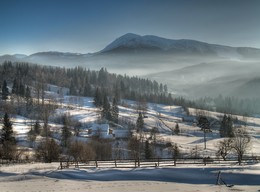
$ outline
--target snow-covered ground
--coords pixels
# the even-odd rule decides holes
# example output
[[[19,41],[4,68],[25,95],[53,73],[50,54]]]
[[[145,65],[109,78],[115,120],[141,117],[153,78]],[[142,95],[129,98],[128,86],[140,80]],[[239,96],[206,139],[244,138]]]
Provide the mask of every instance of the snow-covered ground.
[[[59,164],[55,163],[49,164],[43,164],[38,163],[34,164],[13,165],[0,167],[0,192],[48,192],[52,191],[63,192],[68,191],[79,192],[83,191],[94,192],[120,192],[147,191],[151,192],[194,191],[202,192],[215,191],[247,191],[245,192],[253,191],[255,192],[260,191],[260,164],[243,166],[225,167],[193,166],[187,167],[153,168],[121,169],[102,169],[98,168],[92,169],[69,169],[57,170]],[[216,185],[217,178],[219,170],[221,173],[220,178],[228,185],[235,185],[231,187],[224,185]]]
[[[0,192],[25,191],[58,191],[62,192],[67,191],[91,191],[100,192],[104,191],[108,192],[123,191],[161,191],[165,192],[170,191],[260,191],[260,164],[226,167],[194,166],[186,167],[154,168],[120,169],[73,169],[57,170],[59,164],[28,164],[24,165],[5,165],[0,167]],[[215,155],[217,142],[221,141],[217,128],[214,128],[212,133],[207,134],[207,150],[203,150],[204,145],[203,132],[191,121],[183,121],[183,118],[188,118],[182,108],[178,106],[170,106],[155,104],[148,104],[148,109],[145,115],[144,121],[146,130],[146,139],[150,135],[149,131],[154,127],[158,128],[159,132],[157,136],[158,143],[177,143],[180,148],[181,152],[189,153],[194,147],[198,147],[199,152],[202,156]],[[59,102],[61,106],[52,117],[56,115],[67,114],[84,125],[80,135],[84,136],[88,127],[98,122],[100,115],[99,110],[93,106],[93,98],[64,96]],[[239,120],[247,122],[247,129],[253,137],[250,150],[247,154],[260,155],[260,118],[254,117],[247,118],[238,116]],[[13,126],[18,140],[18,144],[24,147],[28,147],[27,134],[31,127],[31,120],[20,116],[12,116]],[[119,117],[135,124],[138,114],[135,102],[131,101],[123,101],[128,105],[119,106],[120,113]],[[219,171],[221,171],[223,180],[228,184],[235,184],[232,188],[227,187],[224,185],[215,185]],[[50,122],[51,129],[58,138],[61,131],[61,125],[56,123]],[[123,126],[113,127],[123,136],[123,132],[129,132],[128,128]],[[175,126],[178,122],[180,129],[180,135],[173,135],[172,130]],[[214,118],[221,117],[223,114],[212,112],[207,112],[207,114]],[[195,114],[196,110],[191,109],[190,112]],[[162,155],[162,157],[167,154],[166,150]]]

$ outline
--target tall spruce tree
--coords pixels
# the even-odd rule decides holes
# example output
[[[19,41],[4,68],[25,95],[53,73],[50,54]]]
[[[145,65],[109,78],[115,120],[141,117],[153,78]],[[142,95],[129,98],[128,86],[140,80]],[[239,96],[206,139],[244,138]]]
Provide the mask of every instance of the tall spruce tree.
[[[39,135],[41,131],[41,126],[38,120],[37,120],[33,126],[33,131],[34,131],[36,135]]]
[[[71,133],[68,126],[69,126],[68,119],[68,118],[65,114],[63,117],[63,125],[62,129],[61,142],[62,146],[66,148],[66,146],[67,148],[69,144],[69,140],[71,136]]]
[[[104,95],[103,103],[102,108],[102,118],[107,119],[109,121],[113,120],[112,119],[111,108],[110,104],[106,95]]]
[[[150,147],[150,145],[147,139],[145,142],[145,152],[144,150],[145,154],[145,159],[151,159],[152,157],[152,151]]]
[[[15,150],[16,150],[16,141],[14,135],[12,124],[10,120],[9,115],[6,113],[5,113],[3,121],[3,126],[2,128],[0,142],[2,150],[2,155],[1,153],[2,158],[9,159],[9,160],[13,159]]]
[[[3,124],[1,136],[1,143],[5,143],[3,142],[7,141],[14,144],[16,143],[15,140],[12,124],[10,120],[9,115],[6,113],[5,113],[3,121]]]
[[[179,135],[180,131],[179,124],[177,122],[174,129],[174,133],[177,135]]]
[[[111,114],[112,116],[112,120],[114,123],[118,123],[119,109],[118,107],[116,98],[113,99]]]
[[[220,135],[220,137],[234,137],[233,126],[233,121],[231,116],[230,115],[228,116],[225,114],[223,117],[222,121],[221,122],[221,126],[219,131]]]
[[[137,119],[136,124],[137,132],[142,132],[144,127],[144,121],[143,116],[141,112],[139,112],[139,115]]]
[[[26,105],[26,109],[27,113],[30,113],[32,110],[33,104],[33,100],[31,96],[31,92],[29,87],[27,85],[25,95]]]
[[[5,100],[8,98],[9,92],[7,85],[7,84],[6,80],[3,81],[2,90],[2,99]]]
[[[96,88],[96,90],[94,96],[94,105],[97,107],[101,107],[103,102],[102,100],[103,98],[102,99],[102,94],[99,88]]]
[[[13,94],[17,94],[18,86],[16,77],[13,82],[12,93]]]

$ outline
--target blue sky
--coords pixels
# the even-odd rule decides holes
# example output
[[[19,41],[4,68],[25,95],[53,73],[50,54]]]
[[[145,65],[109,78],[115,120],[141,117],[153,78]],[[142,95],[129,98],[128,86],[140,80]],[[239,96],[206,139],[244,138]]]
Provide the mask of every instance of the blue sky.
[[[102,49],[116,38],[129,32],[144,35],[155,35],[167,38],[176,39],[193,39],[211,43],[221,44],[233,46],[248,46],[260,48],[260,0],[91,0],[0,0],[0,55],[17,53],[30,54],[41,51],[59,51],[85,53],[98,51]]]

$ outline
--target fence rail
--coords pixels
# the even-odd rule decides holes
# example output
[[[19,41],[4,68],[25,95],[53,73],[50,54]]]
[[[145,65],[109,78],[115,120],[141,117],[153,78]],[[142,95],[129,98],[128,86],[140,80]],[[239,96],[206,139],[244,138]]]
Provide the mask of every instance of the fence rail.
[[[153,167],[168,167],[182,165],[219,165],[223,166],[238,165],[238,163],[237,159],[229,159],[225,160],[218,158],[193,158],[171,159],[162,159],[158,158],[160,159],[153,159],[145,160],[141,159],[117,160],[93,160],[89,161],[86,163],[82,162],[68,161],[60,161],[60,169],[73,167],[82,168],[98,168],[96,167],[103,168],[122,168]],[[260,156],[257,157],[243,158],[241,162],[242,165],[258,163],[260,162]]]

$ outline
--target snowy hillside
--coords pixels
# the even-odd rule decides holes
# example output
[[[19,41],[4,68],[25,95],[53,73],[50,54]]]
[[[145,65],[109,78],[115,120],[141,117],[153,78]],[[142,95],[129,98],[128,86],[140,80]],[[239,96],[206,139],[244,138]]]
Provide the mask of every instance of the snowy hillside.
[[[180,147],[181,151],[185,156],[189,155],[194,148],[199,149],[198,153],[201,157],[208,156],[215,156],[217,144],[221,139],[219,135],[219,126],[212,127],[212,132],[207,134],[207,149],[203,151],[204,145],[203,132],[200,130],[202,129],[195,124],[198,110],[190,109],[190,113],[194,116],[188,116],[181,106],[172,106],[150,103],[149,102],[147,111],[145,113],[144,124],[145,128],[144,135],[146,139],[149,139],[151,131],[154,127],[158,128],[157,139],[157,143],[164,145],[168,143],[176,144]],[[100,110],[93,105],[93,98],[86,97],[64,96],[60,97],[55,92],[47,92],[52,95],[52,97],[56,95],[60,106],[50,118],[49,125],[53,133],[53,137],[59,141],[61,137],[61,130],[62,124],[54,123],[55,119],[60,117],[64,114],[69,114],[70,117],[76,121],[81,123],[82,127],[79,133],[79,137],[73,137],[77,140],[88,141],[91,137],[88,132],[90,128],[98,126],[104,122],[100,121]],[[260,119],[251,117],[250,118],[246,118],[248,131],[252,137],[251,150],[246,153],[249,155],[259,155],[260,147]],[[25,147],[29,146],[27,139],[27,134],[31,127],[32,120],[19,116],[13,117],[14,129],[16,133],[18,144]],[[123,105],[119,105],[119,118],[121,122],[127,122],[135,125],[138,117],[138,112],[135,107],[139,104],[133,101],[124,100]],[[125,124],[120,124],[112,126],[115,141],[121,141],[121,145],[126,147],[126,144],[123,140],[129,136],[129,132],[132,131],[134,135],[136,131],[131,129]],[[157,153],[158,157],[163,158],[169,158],[169,149],[165,147],[163,148],[158,148]],[[221,119],[224,115],[220,113],[204,111],[206,113],[213,119]],[[177,135],[172,132],[178,122],[180,129],[180,133]],[[242,122],[246,119],[241,116],[233,116]],[[124,158],[128,158],[127,154],[124,154]],[[38,143],[42,138],[38,137]],[[114,137],[108,136],[110,138]]]
[[[166,167],[134,168],[76,168],[72,167],[59,170],[60,163],[47,163],[49,164],[36,163],[9,165],[0,165],[0,191],[8,192],[18,191],[22,192],[43,191],[57,191],[61,192],[70,191],[104,191],[108,192],[123,191],[163,191],[165,192],[174,190],[185,191],[197,191],[201,192],[212,191],[259,191],[259,179],[260,171],[259,164],[256,159],[240,166],[235,161],[228,165],[211,164],[203,165],[183,165],[179,164],[175,167],[171,165]],[[219,126],[212,126],[212,132],[207,134],[207,149],[204,149],[204,144],[203,133],[196,123],[196,118],[198,114],[204,113],[215,122],[222,118],[223,114],[214,112],[202,111],[195,109],[189,109],[190,116],[181,106],[154,104],[156,103],[147,103],[147,109],[144,113],[144,139],[148,140],[151,136],[151,130],[155,127],[159,128],[156,134],[158,146],[156,152],[159,158],[172,158],[171,147],[165,147],[170,144],[178,144],[181,155],[189,157],[195,149],[198,156],[203,157],[214,157],[217,150],[218,142],[224,140],[219,135]],[[99,126],[105,127],[108,135],[110,131],[107,128],[113,129],[113,136],[109,138],[111,143],[113,143],[113,152],[121,149],[121,158],[130,158],[125,152],[129,152],[127,141],[130,130],[134,136],[139,133],[127,126],[136,123],[138,116],[138,102],[127,100],[123,100],[119,106],[119,112],[120,124],[109,124],[105,121],[100,121],[100,109],[93,106],[93,98],[89,97],[80,97],[58,94],[54,90],[58,87],[53,86],[46,94],[48,98],[52,97],[59,106],[51,116],[49,120],[50,129],[52,133],[51,136],[57,143],[61,143],[62,124],[57,123],[55,119],[63,114],[69,114],[73,120],[80,122],[83,126],[81,128],[78,136],[73,136],[72,139],[85,142],[91,142],[91,136],[88,129]],[[31,128],[33,120],[20,116],[13,116],[12,121],[19,147],[27,150],[26,156],[33,159],[34,149],[29,143],[27,135]],[[247,155],[251,157],[259,156],[260,146],[260,119],[251,117],[233,116],[240,122],[247,123],[247,129],[252,138],[251,146],[249,151],[247,151]],[[178,122],[180,129],[180,134],[173,133],[173,129]],[[41,136],[37,136],[35,143],[36,146],[45,138]],[[220,172],[220,185],[215,185]],[[231,156],[235,156],[234,152]]]

